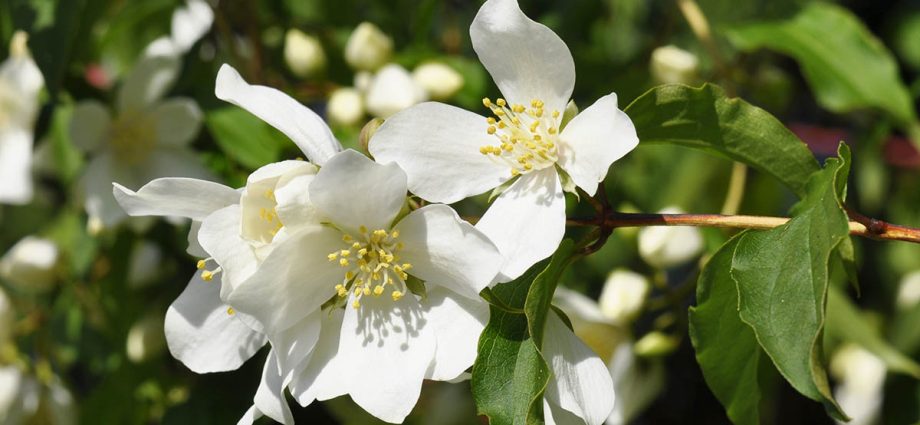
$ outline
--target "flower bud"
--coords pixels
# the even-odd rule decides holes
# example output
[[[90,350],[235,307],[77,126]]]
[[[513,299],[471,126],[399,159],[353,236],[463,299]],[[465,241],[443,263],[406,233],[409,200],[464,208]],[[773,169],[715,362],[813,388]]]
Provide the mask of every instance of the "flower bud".
[[[324,68],[326,64],[326,57],[321,44],[317,38],[306,34],[297,29],[292,28],[286,32],[283,54],[285,62],[289,69],[297,76],[303,78],[313,75]]]
[[[52,241],[32,236],[28,236],[15,244],[0,260],[0,276],[16,288],[25,292],[39,293],[50,290],[55,281],[55,267],[58,261],[59,254],[57,246]]]
[[[639,253],[643,260],[655,267],[664,269],[686,263],[699,255],[703,249],[703,237],[697,228],[686,226],[661,226],[659,227],[647,227],[640,230],[638,238]],[[683,212],[676,208],[668,208],[661,211],[661,213],[679,214]]]
[[[625,269],[619,269],[610,273],[600,296],[599,305],[603,315],[615,323],[623,325],[628,324],[641,310],[651,287],[645,276]]]
[[[635,343],[634,350],[635,354],[640,357],[658,357],[668,355],[677,349],[679,345],[679,340],[675,337],[671,336],[659,331],[654,331],[647,334]]]
[[[357,70],[361,70],[374,71],[381,67],[388,62],[393,51],[393,40],[385,34],[374,24],[367,22],[363,22],[357,26],[350,36],[346,44],[345,53],[345,60],[352,67]]]
[[[674,83],[687,84],[692,83],[696,77],[698,65],[698,60],[695,55],[687,51],[672,45],[660,47],[655,49],[652,53],[650,66],[652,75],[657,82],[667,84],[676,84]]]
[[[361,95],[358,90],[348,87],[343,88],[339,88],[332,92],[327,103],[327,115],[330,121],[337,124],[349,126],[354,126],[359,124],[365,115],[364,106],[364,102]]]
[[[152,358],[162,353],[166,345],[164,329],[163,316],[152,314],[144,317],[131,326],[129,330],[126,342],[126,351],[128,359],[135,363],[139,363]]]
[[[416,67],[412,74],[414,81],[425,90],[431,99],[440,101],[448,99],[456,94],[464,86],[464,80],[461,74],[446,64],[438,62],[429,62]]]
[[[374,118],[366,123],[362,129],[359,135],[359,143],[364,153],[371,157],[368,145],[369,147],[369,142],[376,132],[385,121],[379,118]]]
[[[360,71],[355,74],[353,83],[354,87],[359,93],[364,94],[367,92],[374,78],[374,74],[368,71]]]
[[[896,300],[896,304],[898,308],[907,310],[915,306],[920,300],[920,271],[914,271],[904,276],[901,280],[898,291]]]
[[[375,76],[367,92],[366,101],[368,111],[376,117],[386,118],[400,111],[425,100],[426,95],[423,89],[415,83],[407,70],[397,64],[389,64],[380,70]]]

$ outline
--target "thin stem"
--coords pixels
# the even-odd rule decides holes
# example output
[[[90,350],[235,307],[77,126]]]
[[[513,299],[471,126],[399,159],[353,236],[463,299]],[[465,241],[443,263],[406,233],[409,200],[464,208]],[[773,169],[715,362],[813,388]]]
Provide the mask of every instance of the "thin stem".
[[[729,82],[730,73],[726,64],[721,55],[717,44],[713,36],[707,19],[697,3],[693,0],[676,0],[679,9],[686,20],[695,36],[702,44],[713,61],[716,69],[725,83]],[[733,94],[729,85],[726,89],[730,95]]]
[[[733,165],[726,197],[720,214],[729,215],[737,214],[740,208],[743,198],[747,174],[748,168],[745,164],[736,161]]]
[[[785,224],[791,219],[784,217],[708,214],[657,214],[610,212],[601,226],[610,228],[648,226],[686,226],[755,229],[760,230],[771,229]],[[893,240],[920,243],[920,229],[888,223],[881,220],[867,218],[860,215],[849,222],[850,234],[874,239]],[[590,226],[597,225],[597,220],[593,219],[582,220],[578,219],[571,219],[566,223],[573,226]]]

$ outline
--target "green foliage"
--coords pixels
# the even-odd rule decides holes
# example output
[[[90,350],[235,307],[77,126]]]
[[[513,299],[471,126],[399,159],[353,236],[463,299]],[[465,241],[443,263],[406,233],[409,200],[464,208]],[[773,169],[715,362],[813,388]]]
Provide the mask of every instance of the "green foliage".
[[[791,20],[750,25],[736,28],[728,32],[730,40],[741,49],[748,50],[767,48],[792,56],[799,64],[820,104],[831,111],[844,112],[865,108],[877,108],[883,110],[904,126],[916,121],[916,113],[909,93],[899,77],[896,61],[882,43],[851,13],[842,7],[822,2],[815,2],[807,6]]]
[[[224,107],[207,113],[205,120],[207,127],[217,143],[226,154],[248,168],[255,169],[267,164],[278,160],[282,149],[280,142],[287,139],[261,120],[240,108],[234,107]]]
[[[776,178],[798,195],[804,194],[807,178],[819,167],[809,150],[799,139],[771,114],[742,100],[727,98],[720,87],[707,84],[697,89],[680,85],[668,85],[656,87],[638,98],[625,109],[636,127],[641,143],[668,143],[700,149],[726,157],[749,165]]]

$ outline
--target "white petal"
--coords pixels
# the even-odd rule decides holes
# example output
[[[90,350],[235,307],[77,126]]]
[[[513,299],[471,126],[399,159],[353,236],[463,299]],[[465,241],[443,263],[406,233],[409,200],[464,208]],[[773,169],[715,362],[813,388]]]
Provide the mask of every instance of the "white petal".
[[[374,158],[381,163],[395,162],[407,172],[410,191],[431,202],[452,203],[473,195],[477,195],[500,185],[511,177],[509,168],[491,160],[480,152],[480,147],[497,143],[495,137],[487,133],[488,125],[484,117],[446,104],[429,102],[420,104],[401,112],[386,120],[370,140],[369,149]]]
[[[551,255],[557,248],[563,237],[565,229],[565,201],[560,181],[556,172],[552,167],[523,175],[495,200],[476,226],[492,240],[506,260],[500,273],[506,277],[501,280],[510,280],[519,276],[535,263]]]
[[[405,262],[412,264],[411,274],[434,285],[441,285],[462,296],[478,300],[480,291],[488,286],[498,272],[503,260],[495,245],[484,235],[467,222],[461,220],[455,211],[446,205],[432,204],[412,212],[395,226],[405,247],[400,254]]]
[[[288,182],[290,178],[301,175],[315,175],[318,167],[308,162],[304,161],[289,160],[263,166],[250,175],[240,200],[242,210],[241,234],[245,239],[255,242],[265,244],[271,243],[281,229],[278,225],[287,224],[285,221],[277,222],[274,217],[266,216],[267,212],[276,211],[278,204],[273,194],[277,188]]]
[[[69,127],[69,134],[75,146],[85,152],[94,151],[99,147],[108,143],[109,135],[111,124],[111,115],[108,108],[97,100],[88,100],[82,101],[76,105],[73,111]]]
[[[464,371],[473,365],[477,355],[478,341],[481,333],[489,319],[489,308],[487,303],[480,299],[474,300],[457,296],[446,289],[434,286],[428,288],[427,299],[424,303],[426,320],[436,339],[436,348],[435,357],[426,375],[426,379],[448,381],[463,375]]]
[[[10,83],[12,87],[20,93],[24,98],[35,98],[44,85],[44,79],[42,73],[33,59],[27,52],[21,55],[16,53],[11,41],[11,55],[0,66],[0,79]]]
[[[277,357],[278,367],[285,379],[291,378],[294,373],[310,355],[319,340],[321,327],[321,318],[325,313],[318,309],[309,314],[289,328],[269,336],[274,352]]]
[[[158,146],[184,146],[190,143],[198,133],[202,122],[202,112],[194,100],[187,98],[174,98],[157,104],[152,111],[152,117],[155,123],[156,138]]]
[[[380,70],[374,77],[368,89],[366,96],[366,108],[373,115],[380,118],[388,118],[396,113],[425,100],[427,96],[423,88],[416,83],[406,69],[397,64],[389,64]]]
[[[194,257],[203,258],[209,257],[209,255],[200,244],[198,240],[198,235],[201,225],[201,221],[192,221],[187,239],[189,245],[185,252]]]
[[[230,315],[226,304],[219,297],[221,284],[219,275],[209,282],[202,281],[199,273],[195,273],[185,289],[169,308],[165,317],[165,333],[168,346],[172,355],[193,371],[197,373],[222,372],[236,369],[258,351],[266,342],[266,337],[247,326],[236,314]]]
[[[346,150],[330,159],[326,165],[322,167],[310,185],[310,197],[318,210],[331,219],[332,222],[344,230],[355,233],[362,224],[370,230],[381,229],[389,229],[394,219],[404,205],[407,188],[406,175],[396,164],[381,165],[352,150]]]
[[[281,241],[264,260],[259,268],[261,272],[236,285],[231,293],[225,295],[228,302],[236,308],[253,316],[264,326],[266,333],[271,334],[288,328],[315,310],[335,294],[334,286],[342,281],[345,273],[338,264],[328,260],[327,255],[334,250],[341,249],[341,232],[330,228],[317,226],[304,229]]]
[[[143,165],[143,171],[144,181],[150,181],[158,178],[169,177],[186,177],[213,181],[217,180],[216,176],[206,167],[196,153],[186,148],[178,147],[164,147],[153,150]]]
[[[611,164],[624,156],[639,144],[636,131],[630,118],[618,108],[616,94],[612,93],[601,98],[570,121],[560,135],[559,165],[571,176],[576,185],[593,197],[599,182],[603,181]]]
[[[87,165],[86,169],[79,183],[80,190],[84,195],[86,211],[91,218],[100,220],[105,227],[111,227],[122,221],[126,215],[116,201],[112,191],[113,183],[118,183],[130,187],[135,187],[139,179],[132,169],[117,163],[109,152],[94,156]]]
[[[349,367],[343,363],[338,355],[342,324],[345,312],[341,309],[335,309],[330,312],[322,314],[321,330],[319,340],[307,363],[302,365],[303,366],[290,385],[290,391],[302,406],[307,406],[315,400],[326,400],[346,394],[348,390],[348,383],[342,379],[341,372],[343,367]]]
[[[33,193],[33,186],[31,172],[33,136],[31,129],[13,127],[0,131],[0,182],[0,203],[19,204],[25,204],[31,201]]]
[[[247,84],[235,69],[225,64],[218,73],[215,91],[217,97],[243,108],[279,130],[293,140],[311,162],[322,165],[342,148],[325,123],[317,114],[282,92],[268,87]]]
[[[269,354],[263,370],[262,380],[254,398],[254,407],[263,414],[285,425],[294,424],[294,420],[283,391],[286,385],[283,375],[279,372],[278,360],[274,349]]]
[[[426,371],[435,354],[436,342],[432,327],[425,322],[421,307],[415,297],[410,295],[394,302],[387,297],[362,297],[362,306],[357,309],[346,307],[338,355],[343,356],[342,379],[346,380],[352,399],[369,413],[386,422],[399,423],[410,413],[418,399]]]
[[[509,102],[529,105],[533,99],[543,100],[548,111],[563,111],[571,95],[575,81],[575,67],[571,53],[563,41],[549,28],[528,18],[521,10],[516,0],[488,0],[479,11],[470,28],[471,41],[479,58]]]
[[[582,321],[601,323],[610,323],[610,321],[604,314],[599,307],[597,302],[576,291],[560,286],[555,290],[553,303],[568,315],[571,321]]]
[[[126,77],[118,93],[117,105],[119,111],[141,110],[153,105],[157,101],[171,88],[178,75],[180,63],[178,58],[165,56],[144,57],[136,63],[134,68]]]
[[[182,53],[180,47],[175,43],[171,37],[167,36],[162,36],[153,40],[144,50],[142,56],[147,57],[168,56],[179,57]]]
[[[312,174],[305,174],[295,176],[279,187],[274,192],[277,203],[275,210],[280,220],[289,231],[295,231],[303,226],[317,224],[325,220],[310,199],[309,194],[309,186],[316,176]]]
[[[214,19],[214,14],[211,8],[205,1],[199,0],[188,0],[186,7],[181,7],[173,13],[171,25],[172,39],[181,52],[188,51],[200,38],[206,34],[211,27]]]
[[[544,415],[545,425],[585,425],[585,421],[572,413],[551,402],[544,397],[543,402]]]
[[[258,259],[249,243],[241,238],[239,230],[241,217],[240,206],[235,204],[216,211],[204,219],[198,233],[198,241],[207,253],[220,265],[223,284],[221,290],[221,298],[226,300],[228,294],[234,290],[237,286],[255,273],[258,265]],[[208,264],[208,268],[212,269],[212,264]]]
[[[585,420],[588,425],[597,425],[604,422],[614,407],[614,389],[612,380],[603,361],[578,339],[556,314],[549,314],[546,322],[543,354],[553,373],[545,394],[550,403],[555,404]]]
[[[151,181],[135,192],[115,182],[113,189],[114,198],[128,214],[134,216],[173,216],[186,217],[200,222],[208,215],[219,209],[239,202],[240,192],[226,186],[208,181],[186,178],[162,178]]]

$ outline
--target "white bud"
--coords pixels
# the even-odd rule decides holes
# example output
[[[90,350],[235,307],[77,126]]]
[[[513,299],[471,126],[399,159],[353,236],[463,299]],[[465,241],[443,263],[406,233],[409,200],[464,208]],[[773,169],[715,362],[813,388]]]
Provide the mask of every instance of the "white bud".
[[[366,108],[372,115],[384,119],[404,109],[426,100],[426,95],[423,89],[415,83],[406,69],[396,64],[389,64],[383,68],[375,75],[366,95]]]
[[[698,60],[695,55],[687,51],[672,45],[660,47],[655,49],[652,53],[650,66],[652,75],[658,83],[670,84],[679,83],[684,84],[688,84],[693,82],[696,76],[698,65]]]
[[[144,317],[136,322],[129,330],[126,342],[126,350],[128,359],[135,363],[139,363],[152,358],[160,354],[166,346],[166,342],[164,330],[164,320],[162,316],[154,314]]]
[[[438,62],[429,62],[416,67],[412,74],[412,76],[416,83],[425,90],[431,99],[436,100],[445,100],[455,95],[464,86],[464,80],[461,74],[446,64]]]
[[[668,268],[685,263],[695,258],[703,251],[703,237],[697,228],[686,226],[658,226],[656,227],[647,227],[640,230],[638,238],[639,255],[649,264],[658,268]],[[665,208],[661,213],[679,214],[683,212],[676,208]]]
[[[363,99],[359,91],[353,88],[346,87],[336,89],[330,96],[327,105],[327,115],[330,121],[334,123],[351,126],[358,125],[365,116],[364,105]]]
[[[368,91],[372,82],[374,78],[374,74],[368,71],[360,71],[355,73],[354,80],[353,84],[355,89],[364,94]]]
[[[27,292],[38,293],[47,291],[52,287],[55,281],[55,267],[58,261],[59,254],[57,246],[51,241],[32,236],[28,236],[15,244],[0,260],[0,275],[12,285],[18,289]]]
[[[882,401],[882,393],[886,372],[886,367],[883,361],[873,354],[856,345],[848,344],[837,350],[830,362],[830,371],[840,384],[834,389],[834,395],[841,407],[853,420],[848,423],[863,424],[872,424],[877,420],[880,412]]]
[[[317,38],[306,34],[297,29],[289,29],[286,34],[283,54],[285,62],[289,69],[297,76],[303,78],[314,74],[323,69],[326,64],[326,57],[321,44]]]
[[[901,280],[896,300],[896,305],[902,309],[909,309],[915,306],[920,300],[920,271],[914,271],[904,276]]]
[[[374,24],[367,22],[363,22],[357,26],[348,39],[345,50],[345,61],[356,70],[362,70],[373,71],[381,67],[388,62],[393,51],[393,40],[385,34]]]
[[[658,357],[667,355],[676,350],[679,346],[680,341],[675,337],[659,331],[652,331],[641,338],[635,343],[634,350],[635,354],[640,357]]]
[[[624,325],[630,322],[639,312],[642,308],[651,286],[645,276],[625,269],[619,269],[610,273],[600,296],[599,305],[603,314],[615,323]]]

